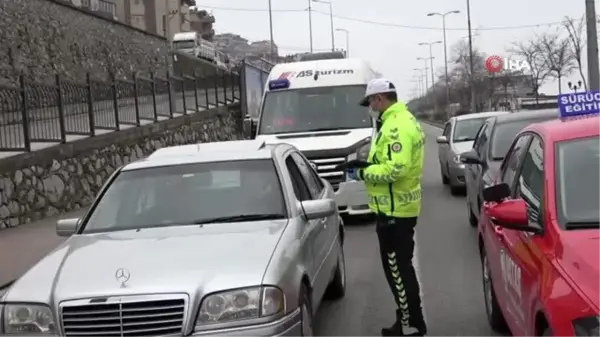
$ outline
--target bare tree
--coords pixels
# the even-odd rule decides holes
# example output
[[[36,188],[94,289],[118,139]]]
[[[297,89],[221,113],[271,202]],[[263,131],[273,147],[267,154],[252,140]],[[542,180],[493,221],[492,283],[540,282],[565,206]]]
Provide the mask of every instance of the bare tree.
[[[559,94],[562,94],[562,78],[570,74],[576,67],[575,59],[570,47],[570,40],[563,38],[557,33],[546,33],[538,36],[537,35],[538,45],[546,63],[551,76],[557,79],[558,83]]]
[[[571,52],[575,61],[585,89],[587,92],[587,82],[584,73],[582,63],[582,53],[584,46],[583,37],[582,39],[585,21],[585,17],[580,18],[580,20],[575,20],[570,17],[566,17],[563,24],[567,31],[571,49]]]
[[[549,68],[538,41],[529,40],[531,41],[513,43],[513,45],[510,49],[511,52],[523,58],[529,64],[531,75],[531,88],[536,100],[536,104],[539,104],[539,89],[550,73]]]

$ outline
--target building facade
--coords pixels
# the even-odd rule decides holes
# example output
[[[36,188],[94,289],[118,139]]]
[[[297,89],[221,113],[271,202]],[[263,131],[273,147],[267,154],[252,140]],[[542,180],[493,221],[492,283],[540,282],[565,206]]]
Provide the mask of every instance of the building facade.
[[[210,41],[214,41],[215,31],[213,25],[215,22],[215,17],[209,13],[205,10],[197,9],[191,9],[190,12],[189,19],[190,29],[197,32],[201,35],[203,39]]]

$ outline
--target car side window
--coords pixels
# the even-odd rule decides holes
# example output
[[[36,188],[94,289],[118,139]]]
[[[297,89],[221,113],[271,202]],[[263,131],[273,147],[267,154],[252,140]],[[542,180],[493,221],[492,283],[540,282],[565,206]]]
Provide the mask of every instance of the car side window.
[[[294,192],[298,200],[301,201],[311,200],[311,195],[309,190],[302,176],[298,167],[292,157],[288,156],[285,161],[288,170],[292,181]]]
[[[324,187],[322,183],[318,177],[316,177],[314,171],[310,165],[300,154],[295,152],[291,154],[291,156],[297,165],[303,178],[307,185],[313,199],[317,199],[321,194]]]
[[[477,136],[473,147],[476,152],[481,156],[482,152],[483,147],[487,140],[487,135],[486,131],[488,126],[486,125],[488,124],[484,124],[480,129]]]
[[[522,164],[515,191],[512,197],[518,197],[523,199],[528,205],[528,214],[530,223],[541,225],[540,220],[541,220],[540,213],[541,201],[544,194],[544,172],[543,168],[544,162],[543,144],[538,137],[533,137],[531,143],[527,152],[523,158]]]
[[[447,122],[444,127],[442,135],[449,139],[450,135],[451,127],[451,123],[449,122]]]
[[[526,149],[528,143],[531,138],[532,137],[526,134],[522,135],[514,141],[512,146],[503,161],[501,167],[500,171],[502,172],[502,182],[508,184],[511,188],[514,187],[514,182],[522,155]]]

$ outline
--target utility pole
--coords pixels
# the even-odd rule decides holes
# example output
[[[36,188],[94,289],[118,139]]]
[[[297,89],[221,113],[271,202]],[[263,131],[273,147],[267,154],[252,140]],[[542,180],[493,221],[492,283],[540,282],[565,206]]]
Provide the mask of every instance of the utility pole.
[[[270,37],[270,50],[272,61],[276,60],[275,59],[274,37],[273,28],[272,6],[272,1],[268,0],[269,17]]]
[[[470,6],[470,0],[467,0],[467,15],[468,25],[469,47],[469,56],[470,78],[471,104],[471,113],[476,113],[476,102],[474,80],[474,67],[472,37],[471,21]]]
[[[308,6],[309,22],[309,26],[310,44],[310,52],[312,55],[313,51],[313,42],[312,23],[312,5],[311,0],[308,0]]]
[[[598,40],[596,20],[597,20],[594,0],[586,0],[586,13],[587,47],[588,71],[588,75],[590,87],[590,90],[600,90],[600,76],[599,61]]]

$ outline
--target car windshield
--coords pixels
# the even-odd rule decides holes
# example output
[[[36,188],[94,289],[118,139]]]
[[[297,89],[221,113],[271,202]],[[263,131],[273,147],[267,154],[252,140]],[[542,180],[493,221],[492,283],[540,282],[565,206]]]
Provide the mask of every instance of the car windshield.
[[[455,125],[453,137],[453,142],[457,142],[474,141],[477,133],[485,121],[485,118],[476,118],[478,119],[458,120]]]
[[[538,123],[557,118],[555,117],[547,117],[523,120],[501,123],[496,126],[491,136],[491,155],[493,160],[502,160],[505,156],[511,145],[516,135],[524,128],[531,124]]]
[[[132,170],[120,173],[104,193],[85,224],[84,233],[89,233],[181,225],[188,225],[205,222],[218,218],[234,217],[242,215],[269,215],[273,218],[286,218],[287,214],[279,180],[272,160],[248,160],[244,161],[203,163]]]
[[[320,87],[267,92],[261,116],[259,134],[271,134],[345,129],[370,128],[372,124],[367,108],[363,107],[358,104],[365,92],[365,86],[361,85],[349,86]]]
[[[598,205],[600,204],[600,194],[598,186],[600,185],[599,173],[600,167],[600,141],[597,136],[556,143],[556,157],[555,174],[556,178],[557,210],[560,223],[568,228],[581,228],[598,227],[599,219]]]

